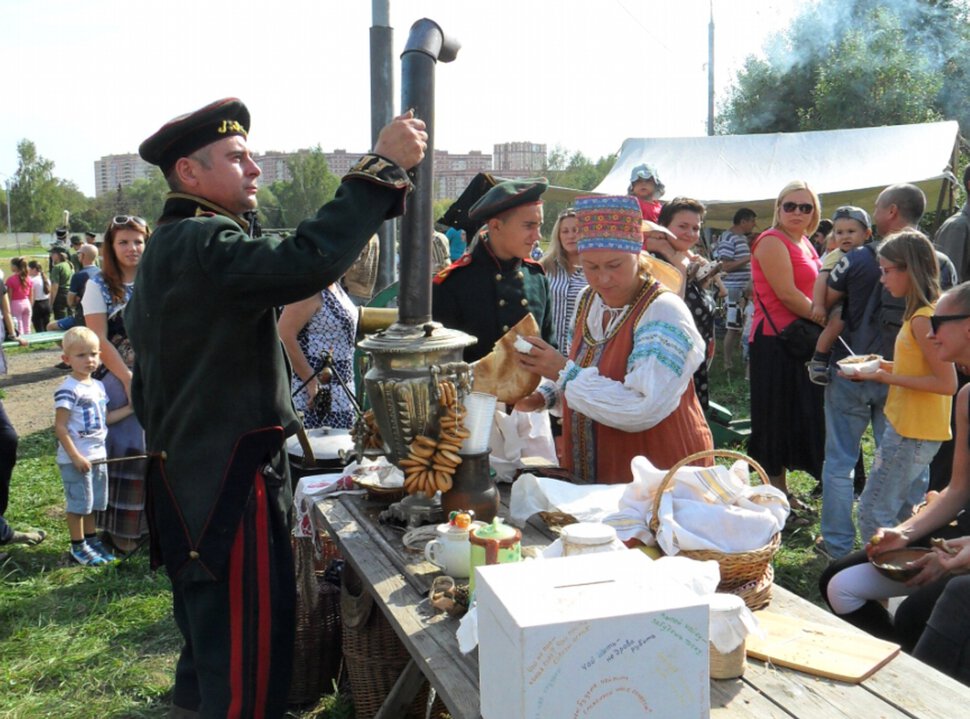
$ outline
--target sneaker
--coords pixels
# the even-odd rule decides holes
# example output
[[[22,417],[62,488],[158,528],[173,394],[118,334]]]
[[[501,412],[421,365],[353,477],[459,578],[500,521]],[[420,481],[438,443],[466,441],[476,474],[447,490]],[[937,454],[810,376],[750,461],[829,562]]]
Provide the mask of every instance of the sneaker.
[[[82,542],[81,544],[76,546],[72,544],[70,550],[70,556],[79,564],[86,566],[98,566],[108,563],[101,555],[94,552],[86,542]]]
[[[827,363],[822,361],[813,359],[805,363],[809,376],[810,381],[815,384],[822,386],[827,386],[830,382],[829,372]]]
[[[85,542],[92,551],[102,557],[108,563],[117,561],[117,557],[105,546],[99,538],[95,537],[96,538],[84,540]]]
[[[33,546],[42,542],[46,536],[46,532],[42,530],[34,530],[30,531],[14,531],[8,543],[14,543],[25,544],[29,546]]]

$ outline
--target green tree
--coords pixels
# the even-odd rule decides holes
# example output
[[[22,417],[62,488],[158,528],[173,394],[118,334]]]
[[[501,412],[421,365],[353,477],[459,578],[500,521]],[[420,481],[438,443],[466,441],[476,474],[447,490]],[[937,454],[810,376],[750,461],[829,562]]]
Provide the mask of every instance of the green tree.
[[[798,110],[800,125],[803,129],[835,129],[848,126],[848,121],[859,127],[926,122],[942,119],[934,104],[942,86],[942,78],[931,70],[929,60],[924,56],[911,57],[906,48],[906,36],[898,16],[884,9],[876,9],[871,16],[871,24],[865,33],[857,29],[846,34],[838,50],[818,69],[811,105]]]
[[[616,160],[616,155],[602,156],[595,162],[580,152],[570,152],[559,145],[551,150],[547,159],[545,174],[552,185],[579,190],[591,190],[597,186],[609,172]],[[558,215],[570,205],[572,201],[547,198],[544,203],[544,215],[543,238],[548,238]]]
[[[911,0],[885,5],[863,0],[823,0],[806,8],[787,30],[767,40],[764,60],[750,56],[739,73],[718,118],[717,132],[737,134],[859,127],[920,122],[946,117],[970,124],[970,100],[966,91],[970,70],[970,35],[967,0]]]
[[[137,179],[123,192],[124,207],[118,208],[120,214],[132,214],[144,217],[152,226],[161,215],[167,193],[169,192],[169,188],[160,169],[153,168],[150,177]],[[105,217],[105,223],[110,218]]]
[[[282,182],[278,181],[269,186],[262,186],[258,188],[257,197],[260,224],[265,228],[281,229],[286,227],[282,208],[278,199],[274,191],[274,188],[278,189]]]
[[[34,143],[24,138],[18,144],[18,167],[13,178],[10,190],[11,214],[14,231],[31,232],[50,232],[61,223],[63,210],[68,209],[61,205],[63,192],[53,173],[54,163],[40,156]]]
[[[324,153],[319,145],[306,152],[301,154],[289,161],[288,165],[292,180],[288,182],[276,182],[271,186],[272,193],[277,199],[282,210],[282,218],[286,226],[294,227],[305,218],[313,216],[321,206],[334,197],[340,180],[329,170]]]

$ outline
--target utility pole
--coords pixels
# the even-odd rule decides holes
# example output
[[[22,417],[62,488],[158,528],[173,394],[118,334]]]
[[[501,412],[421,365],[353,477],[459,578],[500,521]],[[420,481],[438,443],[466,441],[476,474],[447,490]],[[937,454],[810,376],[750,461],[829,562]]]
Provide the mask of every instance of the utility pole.
[[[6,217],[7,231],[8,235],[12,233],[11,208],[11,201],[10,196],[12,179],[10,176],[0,173],[4,178],[6,209]],[[18,251],[19,249],[19,240],[18,242]]]
[[[393,68],[392,64],[393,30],[389,22],[389,0],[372,0],[372,25],[370,32],[371,123],[372,135],[372,147],[375,146],[380,130],[393,119]],[[395,282],[397,223],[392,220],[383,223],[378,231],[379,243],[379,259],[377,277],[374,289],[375,294]]]
[[[713,10],[713,0],[710,0],[709,42],[708,79],[708,111],[707,134],[712,137],[714,134],[714,40],[715,30]]]

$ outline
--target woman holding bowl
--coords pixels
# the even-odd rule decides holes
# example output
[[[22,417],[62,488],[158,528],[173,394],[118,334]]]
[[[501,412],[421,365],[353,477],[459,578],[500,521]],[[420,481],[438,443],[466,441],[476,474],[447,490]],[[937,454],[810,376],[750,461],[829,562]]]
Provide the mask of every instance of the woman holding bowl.
[[[537,392],[520,401],[516,408],[525,411],[562,406],[564,423],[564,466],[584,482],[617,483],[632,481],[630,461],[642,454],[657,467],[665,470],[691,453],[714,447],[712,437],[696,396],[691,376],[704,360],[705,345],[682,299],[657,279],[663,264],[642,252],[642,215],[634,197],[621,197],[580,197],[575,207],[579,225],[577,252],[589,286],[580,296],[576,312],[574,335],[567,359],[541,338],[529,337],[533,349],[516,357],[523,367],[547,379]]]

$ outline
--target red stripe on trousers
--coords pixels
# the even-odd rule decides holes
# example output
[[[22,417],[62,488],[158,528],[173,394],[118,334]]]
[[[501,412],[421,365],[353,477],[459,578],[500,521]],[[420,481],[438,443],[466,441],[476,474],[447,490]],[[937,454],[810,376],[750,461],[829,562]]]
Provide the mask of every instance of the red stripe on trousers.
[[[256,503],[255,521],[257,564],[258,632],[256,678],[255,719],[263,719],[265,709],[271,663],[271,593],[269,543],[269,520],[264,478],[260,472],[256,474],[254,491]]]
[[[229,579],[228,586],[230,618],[230,703],[226,719],[240,719],[242,710],[244,686],[243,679],[243,626],[244,622],[243,611],[243,547],[243,523],[239,525],[230,555]]]

